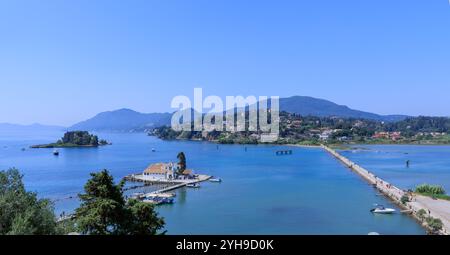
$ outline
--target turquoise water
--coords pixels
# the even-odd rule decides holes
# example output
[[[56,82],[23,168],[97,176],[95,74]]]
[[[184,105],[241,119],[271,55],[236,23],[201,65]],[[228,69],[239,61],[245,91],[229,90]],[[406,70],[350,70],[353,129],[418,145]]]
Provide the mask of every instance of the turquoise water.
[[[62,134],[49,133],[45,134],[0,134],[0,170],[15,166],[25,174],[25,182],[28,189],[38,192],[40,196],[57,200],[55,209],[58,213],[63,211],[70,212],[78,205],[77,199],[62,199],[76,196],[82,189],[91,172],[106,168],[118,179],[128,174],[142,171],[149,164],[162,161],[176,161],[176,156],[179,151],[185,151],[188,161],[188,166],[197,172],[222,177],[223,183],[203,183],[199,190],[185,189],[178,190],[175,204],[158,207],[158,211],[167,221],[166,227],[169,234],[366,234],[374,231],[383,234],[425,234],[424,230],[412,219],[401,214],[389,215],[372,215],[369,211],[375,203],[396,207],[383,197],[376,194],[373,188],[326,153],[320,149],[291,148],[295,153],[291,156],[276,156],[275,151],[281,147],[260,146],[220,145],[218,149],[216,145],[202,142],[169,142],[139,134],[99,134],[101,138],[111,141],[114,145],[99,148],[61,149],[60,157],[53,157],[51,149],[43,149],[20,151],[24,147],[28,147],[33,144],[55,141]],[[157,152],[151,152],[151,148],[156,148]]]
[[[341,151],[342,154],[358,164],[366,168],[387,181],[392,183],[405,190],[410,189],[414,190],[415,186],[425,183],[443,186],[448,194],[450,191],[450,146],[425,146],[403,145],[364,145],[362,146],[355,146],[360,149],[354,150]],[[406,164],[407,160],[411,161],[408,168]]]

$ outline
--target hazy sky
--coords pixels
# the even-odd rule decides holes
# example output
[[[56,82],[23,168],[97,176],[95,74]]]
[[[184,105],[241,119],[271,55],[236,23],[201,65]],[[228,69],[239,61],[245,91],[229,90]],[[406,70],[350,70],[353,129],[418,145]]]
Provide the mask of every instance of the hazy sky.
[[[170,104],[172,98],[177,95],[192,96],[194,87],[202,87],[206,95],[255,95],[280,96],[305,95],[323,98],[358,109],[383,114],[450,115],[450,6],[448,0],[401,0],[353,1],[320,0],[300,1],[162,0],[123,1],[77,0],[69,1],[53,0],[1,0],[0,8],[0,122],[29,124],[34,123],[69,125],[92,116],[99,112],[126,107],[145,112],[171,111]]]

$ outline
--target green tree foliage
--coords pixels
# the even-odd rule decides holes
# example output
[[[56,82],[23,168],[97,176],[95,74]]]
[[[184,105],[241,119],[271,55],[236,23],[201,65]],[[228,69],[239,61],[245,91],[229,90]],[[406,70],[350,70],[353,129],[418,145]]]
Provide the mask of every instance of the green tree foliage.
[[[135,200],[131,200],[126,202],[123,196],[123,181],[115,185],[113,178],[106,169],[100,172],[91,174],[92,178],[85,184],[85,194],[80,194],[79,197],[82,203],[75,213],[77,227],[82,234],[97,235],[155,235],[163,228],[164,222],[162,218],[159,218],[152,205]]]
[[[97,146],[99,145],[99,140],[97,136],[91,136],[91,138],[89,142],[90,145]]]
[[[66,132],[61,140],[62,143],[64,144],[85,145],[99,146],[99,141],[97,136],[89,134],[89,132],[85,131],[73,131],[69,132]]]
[[[138,200],[133,199],[128,201],[127,205],[130,213],[127,221],[128,230],[128,234],[133,235],[157,235],[159,230],[161,230],[165,224],[163,219],[159,217],[155,211],[153,206],[149,204],[138,201]]]
[[[442,117],[427,117],[421,116],[419,117],[412,117],[402,121],[391,123],[385,126],[387,131],[392,131],[401,130],[399,131],[408,130],[414,132],[450,132],[450,118]]]
[[[0,235],[44,235],[61,234],[57,224],[52,205],[50,201],[45,199],[38,199],[36,194],[31,192],[26,192],[22,179],[23,177],[17,169],[10,169],[6,171],[0,171]]]
[[[178,160],[179,160],[180,172],[182,172],[187,169],[186,158],[184,152],[180,152],[177,156]]]
[[[441,186],[435,185],[422,184],[422,185],[417,186],[415,191],[418,193],[424,194],[435,195],[442,195],[446,194],[446,193],[445,189]]]
[[[329,136],[326,143],[342,143],[342,141],[364,143],[415,143],[430,142],[440,144],[446,144],[450,143],[450,136],[444,134],[450,132],[450,118],[440,117],[413,117],[397,122],[385,122],[373,120],[352,118],[303,116],[286,112],[280,112],[280,138],[276,143],[280,144],[304,142],[308,144],[324,143],[318,140],[318,135],[325,130],[329,130],[333,131]],[[254,134],[260,135],[260,132],[230,132],[221,130],[210,132],[205,136],[200,131],[175,131],[166,125],[153,130],[152,134],[160,138],[169,140],[178,139],[199,139],[203,140],[214,141],[225,144],[240,143],[250,144],[255,143],[255,139],[248,139]],[[400,132],[400,137],[395,140],[389,139],[374,139],[373,136],[376,132],[395,132]],[[246,127],[250,126],[247,118],[246,120]],[[433,134],[430,132],[442,134],[441,135]]]
[[[405,205],[409,202],[410,202],[409,197],[407,195],[403,195],[401,198],[401,203]]]
[[[432,217],[428,217],[426,220],[427,224],[431,229],[433,233],[438,233],[443,228],[443,224],[441,220]]]
[[[424,209],[420,209],[417,213],[417,217],[423,222],[426,218],[427,213]]]

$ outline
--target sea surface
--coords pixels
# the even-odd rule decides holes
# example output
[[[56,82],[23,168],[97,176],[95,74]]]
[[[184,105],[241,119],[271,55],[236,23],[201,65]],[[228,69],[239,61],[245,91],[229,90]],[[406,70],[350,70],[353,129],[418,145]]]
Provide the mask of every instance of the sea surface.
[[[401,234],[425,234],[424,230],[411,218],[399,213],[392,215],[373,215],[370,211],[374,204],[381,204],[399,209],[382,196],[358,176],[351,172],[335,159],[319,148],[309,148],[251,145],[219,145],[202,142],[178,141],[164,141],[141,134],[125,134],[99,133],[100,138],[105,138],[114,145],[97,148],[72,148],[60,149],[60,157],[52,156],[52,149],[28,149],[31,145],[53,142],[63,135],[57,132],[23,133],[0,133],[0,169],[15,167],[22,171],[27,189],[38,193],[40,197],[52,199],[55,203],[55,209],[58,214],[62,212],[71,213],[78,205],[77,194],[83,191],[83,186],[90,176],[91,172],[107,169],[111,172],[117,181],[128,174],[142,172],[150,163],[176,161],[176,154],[181,151],[185,152],[188,166],[197,173],[213,175],[223,179],[222,183],[203,183],[199,190],[183,188],[176,191],[175,204],[157,207],[158,212],[165,218],[168,234],[346,234],[366,235],[370,232],[377,232],[384,235]],[[442,166],[431,163],[440,158],[433,159],[433,152],[424,151],[430,161],[427,174],[444,171]],[[285,156],[276,156],[275,151],[284,148],[293,149],[293,155]],[[363,163],[367,161],[372,167],[377,159],[367,160],[360,158]],[[414,160],[412,164],[413,168],[418,165],[419,161]],[[421,147],[413,149],[420,155]],[[380,170],[383,163],[390,163],[380,159]],[[408,179],[408,172],[404,172],[404,178]]]
[[[407,190],[409,189],[414,190],[416,186],[423,184],[442,185],[449,194],[450,190],[450,146],[408,145],[359,145],[353,147],[353,150],[340,151],[340,153],[356,163],[369,170],[383,179],[394,184],[400,188]],[[409,166],[405,163],[409,160]]]

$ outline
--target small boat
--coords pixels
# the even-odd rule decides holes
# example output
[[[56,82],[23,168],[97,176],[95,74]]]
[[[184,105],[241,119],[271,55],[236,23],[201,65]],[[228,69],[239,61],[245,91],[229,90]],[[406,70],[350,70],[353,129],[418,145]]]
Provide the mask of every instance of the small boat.
[[[218,178],[212,178],[211,177],[210,182],[221,183],[222,181],[222,179]]]
[[[142,200],[142,202],[154,205],[159,205],[163,203],[160,201],[158,201],[154,199],[146,199]]]
[[[149,198],[157,198],[155,197],[162,198],[171,198],[176,197],[176,194],[174,193],[158,193],[156,194],[147,194],[146,197]]]
[[[153,198],[148,198],[143,200],[143,202],[148,203],[155,205],[172,204],[174,203],[174,199],[170,198],[165,198],[155,197]]]
[[[392,214],[396,212],[396,210],[391,208],[385,208],[385,207],[381,205],[377,205],[374,209],[371,210],[372,213],[381,214]]]
[[[59,156],[59,151],[58,150],[54,150],[53,153],[54,156]]]
[[[163,203],[161,204],[172,204],[174,203],[174,199],[170,198],[163,198],[159,200]]]
[[[139,199],[143,197],[145,194],[143,193],[133,193],[131,196],[131,198],[135,199]]]
[[[152,152],[156,152],[156,149],[154,148],[152,148]]]
[[[192,183],[194,184],[187,184],[186,187],[191,188],[200,188],[200,184],[196,183]]]

